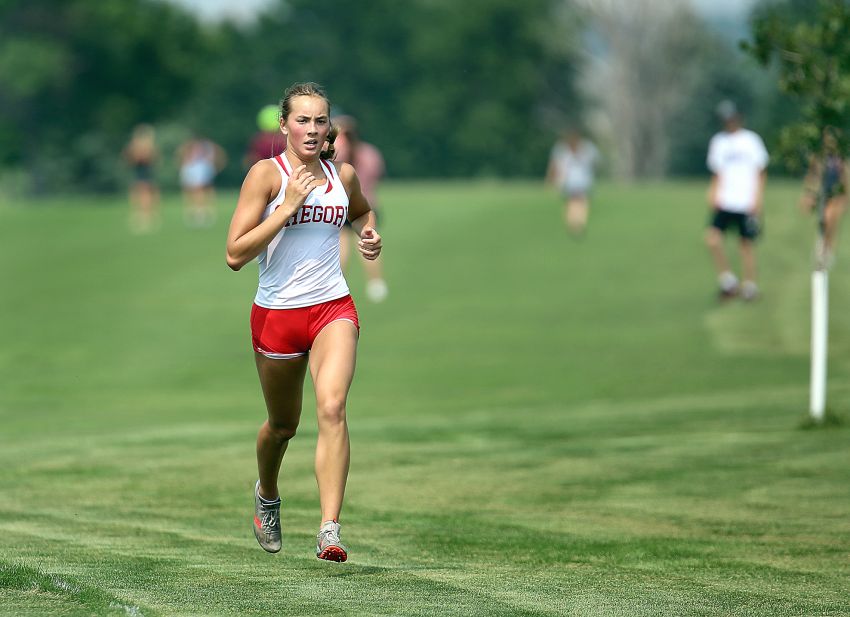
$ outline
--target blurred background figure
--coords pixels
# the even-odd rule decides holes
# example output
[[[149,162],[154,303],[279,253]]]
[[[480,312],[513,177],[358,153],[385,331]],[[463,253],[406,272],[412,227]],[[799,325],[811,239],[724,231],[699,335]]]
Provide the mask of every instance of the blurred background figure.
[[[243,159],[243,166],[248,169],[258,161],[276,156],[284,152],[287,143],[286,138],[280,129],[279,109],[277,105],[270,104],[261,108],[257,115],[257,122],[258,132],[253,136]]]
[[[157,228],[159,224],[159,190],[155,177],[155,166],[159,157],[154,126],[147,124],[139,124],[134,129],[130,140],[123,152],[123,157],[131,169],[132,177],[129,196],[131,205],[130,226],[131,230],[136,233],[147,233]]]
[[[708,198],[711,215],[705,238],[717,272],[720,298],[727,299],[740,294],[745,301],[757,299],[756,262],[754,243],[760,233],[763,197],[768,159],[768,154],[761,137],[754,132],[743,127],[742,117],[732,101],[724,100],[717,107],[717,114],[723,123],[723,129],[710,140],[707,163],[712,175]],[[739,286],[738,277],[733,273],[724,249],[724,234],[730,227],[736,230],[740,238],[740,250],[743,280],[743,284]]]
[[[806,212],[817,213],[818,201],[822,194],[824,201],[823,224],[823,246],[818,247],[817,251],[825,266],[829,268],[833,264],[838,230],[847,202],[848,163],[840,153],[836,131],[833,127],[827,127],[823,132],[821,153],[810,158],[808,171],[804,181],[804,192],[800,202],[801,208]]]
[[[214,178],[225,167],[227,159],[225,152],[218,144],[206,138],[193,134],[177,151],[180,169],[180,182],[183,193],[185,206],[184,219],[189,227],[208,227],[214,223],[216,216],[214,201],[215,197]]]
[[[353,166],[358,176],[363,194],[368,201],[375,215],[376,222],[380,224],[380,218],[376,192],[378,184],[385,172],[385,165],[383,157],[377,147],[360,139],[356,120],[352,116],[342,115],[334,118],[333,123],[339,133],[334,143],[336,151],[335,162],[348,163]],[[381,257],[374,260],[361,259],[367,276],[367,297],[374,302],[382,302],[388,294],[388,288],[384,278]],[[347,222],[346,229],[340,236],[341,247],[340,252],[342,269],[346,268],[353,245],[353,231]]]
[[[574,128],[563,133],[560,139],[556,142],[551,151],[546,177],[546,182],[560,190],[565,199],[564,206],[564,221],[569,231],[575,236],[581,236],[587,227],[589,207],[589,195],[594,179],[594,170],[598,157],[598,150],[592,142],[584,138],[578,130]]]

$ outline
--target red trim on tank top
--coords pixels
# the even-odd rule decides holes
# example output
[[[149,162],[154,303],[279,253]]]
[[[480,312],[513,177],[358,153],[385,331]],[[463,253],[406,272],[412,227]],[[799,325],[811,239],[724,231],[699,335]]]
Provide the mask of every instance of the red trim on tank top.
[[[331,169],[331,164],[324,159],[320,159],[321,163],[326,167],[327,171],[327,187],[325,193],[326,195],[331,191],[333,186],[331,180],[333,176]]]
[[[277,162],[279,163],[285,174],[286,174],[288,178],[290,175],[289,171],[287,170],[286,166],[282,157],[282,155],[278,155],[274,157]]]

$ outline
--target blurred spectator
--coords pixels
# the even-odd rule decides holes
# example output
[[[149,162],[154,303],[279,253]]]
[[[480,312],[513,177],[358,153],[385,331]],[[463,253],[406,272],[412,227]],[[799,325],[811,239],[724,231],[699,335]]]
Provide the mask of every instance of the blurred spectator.
[[[706,243],[710,251],[717,271],[720,299],[726,299],[740,294],[745,301],[754,300],[758,295],[754,242],[760,233],[764,186],[769,156],[762,140],[754,131],[743,128],[743,121],[734,103],[728,100],[720,103],[717,108],[718,115],[723,123],[723,130],[715,135],[710,142],[707,160],[708,167],[713,172],[708,199],[711,210],[711,216],[706,236]],[[732,226],[740,236],[740,251],[743,274],[743,284],[739,286],[738,278],[732,271],[724,249],[724,234]]]
[[[180,181],[183,192],[185,205],[184,218],[186,224],[192,227],[207,227],[214,223],[216,216],[214,203],[215,193],[213,182],[215,177],[226,164],[226,154],[219,145],[208,139],[194,135],[177,150],[180,169]]]
[[[132,178],[130,189],[130,199],[131,207],[130,226],[132,231],[136,233],[146,233],[154,230],[160,224],[159,213],[159,190],[155,177],[155,166],[159,157],[154,127],[147,124],[139,124],[134,129],[130,140],[124,149],[123,156],[125,160],[131,168]]]
[[[279,119],[279,111],[277,105],[267,105],[260,110],[257,116],[257,124],[259,131],[253,136],[243,160],[244,167],[249,168],[258,161],[276,156],[284,152],[286,145],[286,138],[280,130]]]
[[[833,261],[839,225],[847,203],[848,162],[840,153],[837,136],[834,128],[828,127],[823,131],[821,154],[811,156],[808,171],[804,183],[804,192],[800,202],[801,208],[808,212],[816,212],[819,199],[824,198],[823,227],[823,245],[818,247],[818,257],[824,267],[831,267]]]
[[[336,153],[335,162],[352,164],[357,174],[362,192],[368,201],[375,215],[376,225],[380,220],[377,198],[377,186],[385,171],[384,159],[377,147],[360,139],[356,119],[347,115],[334,117],[333,122],[339,133],[334,144]],[[388,294],[388,288],[384,278],[381,257],[374,260],[362,259],[367,278],[367,297],[374,302],[382,302]],[[347,230],[340,235],[340,247],[341,265],[345,269],[352,246],[353,231],[349,222],[344,224]]]
[[[583,137],[577,129],[570,129],[564,133],[552,148],[545,182],[560,189],[565,199],[564,208],[564,219],[567,227],[573,235],[580,235],[586,230],[589,207],[589,195],[594,179],[594,168],[598,159],[598,151],[594,144]]]

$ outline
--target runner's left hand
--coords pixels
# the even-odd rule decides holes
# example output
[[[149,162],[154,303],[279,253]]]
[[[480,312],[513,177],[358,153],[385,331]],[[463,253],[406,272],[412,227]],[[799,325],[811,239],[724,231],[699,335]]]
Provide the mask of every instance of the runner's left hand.
[[[382,247],[382,242],[381,237],[376,230],[368,226],[363,228],[358,244],[358,248],[365,259],[374,260],[380,255]]]

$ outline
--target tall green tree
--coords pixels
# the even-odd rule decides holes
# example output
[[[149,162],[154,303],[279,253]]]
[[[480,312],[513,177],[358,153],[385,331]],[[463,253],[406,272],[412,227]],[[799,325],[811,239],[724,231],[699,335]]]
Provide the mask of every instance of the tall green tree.
[[[364,137],[382,148],[392,176],[464,176],[483,174],[514,176],[542,174],[549,148],[558,128],[547,122],[546,108],[579,106],[574,87],[578,32],[571,20],[558,18],[562,5],[555,0],[469,0],[460,3],[453,0],[374,0],[367,3],[351,0],[285,0],[273,5],[252,29],[232,29],[233,43],[217,62],[217,73],[199,89],[193,110],[209,108],[209,101],[232,101],[227,111],[252,120],[260,104],[279,99],[285,87],[298,79],[322,82],[337,108],[358,117]],[[226,119],[231,128],[226,139],[235,147],[237,121]]]
[[[166,3],[135,0],[116,2],[94,2],[90,0],[6,0],[0,9],[0,165],[22,165],[31,169],[42,186],[76,183],[91,188],[113,188],[116,184],[120,164],[117,155],[133,124],[140,121],[155,122],[174,113],[184,98],[195,88],[197,67],[202,66],[207,52],[204,34],[195,19]]]
[[[279,100],[287,84],[308,79],[324,84],[337,108],[359,118],[363,136],[383,149],[392,176],[541,175],[556,127],[557,110],[578,110],[582,104],[574,89],[579,30],[567,4],[559,0],[467,0],[461,3],[450,0],[369,0],[280,0],[252,24],[201,24],[187,13],[161,0],[98,2],[91,0],[5,0],[0,6],[0,167],[19,166],[31,170],[45,188],[71,185],[83,188],[113,188],[119,185],[121,162],[117,154],[135,122],[153,122],[171,142],[192,128],[225,145],[232,161],[239,161],[256,127],[254,121],[259,107]],[[238,183],[245,171],[234,163],[225,170],[223,181]]]
[[[766,4],[757,11],[753,20],[753,40],[743,47],[765,66],[775,63],[778,70],[778,82],[780,89],[798,101],[801,119],[784,127],[781,134],[780,149],[781,155],[789,166],[800,168],[809,157],[820,149],[823,130],[828,126],[837,129],[841,150],[846,153],[850,152],[850,39],[847,35],[850,30],[850,3],[846,0],[819,0],[813,11],[810,3],[795,2]]]
[[[402,120],[411,133],[407,149],[417,152],[434,171],[442,175],[464,176],[482,173],[516,176],[542,174],[552,138],[561,127],[550,125],[545,109],[560,108],[580,113],[581,101],[575,90],[579,31],[568,19],[559,19],[555,4],[546,0],[532,0],[520,3],[512,0],[431,0],[421,2],[422,17],[411,33],[410,56],[413,74],[400,97]]]

